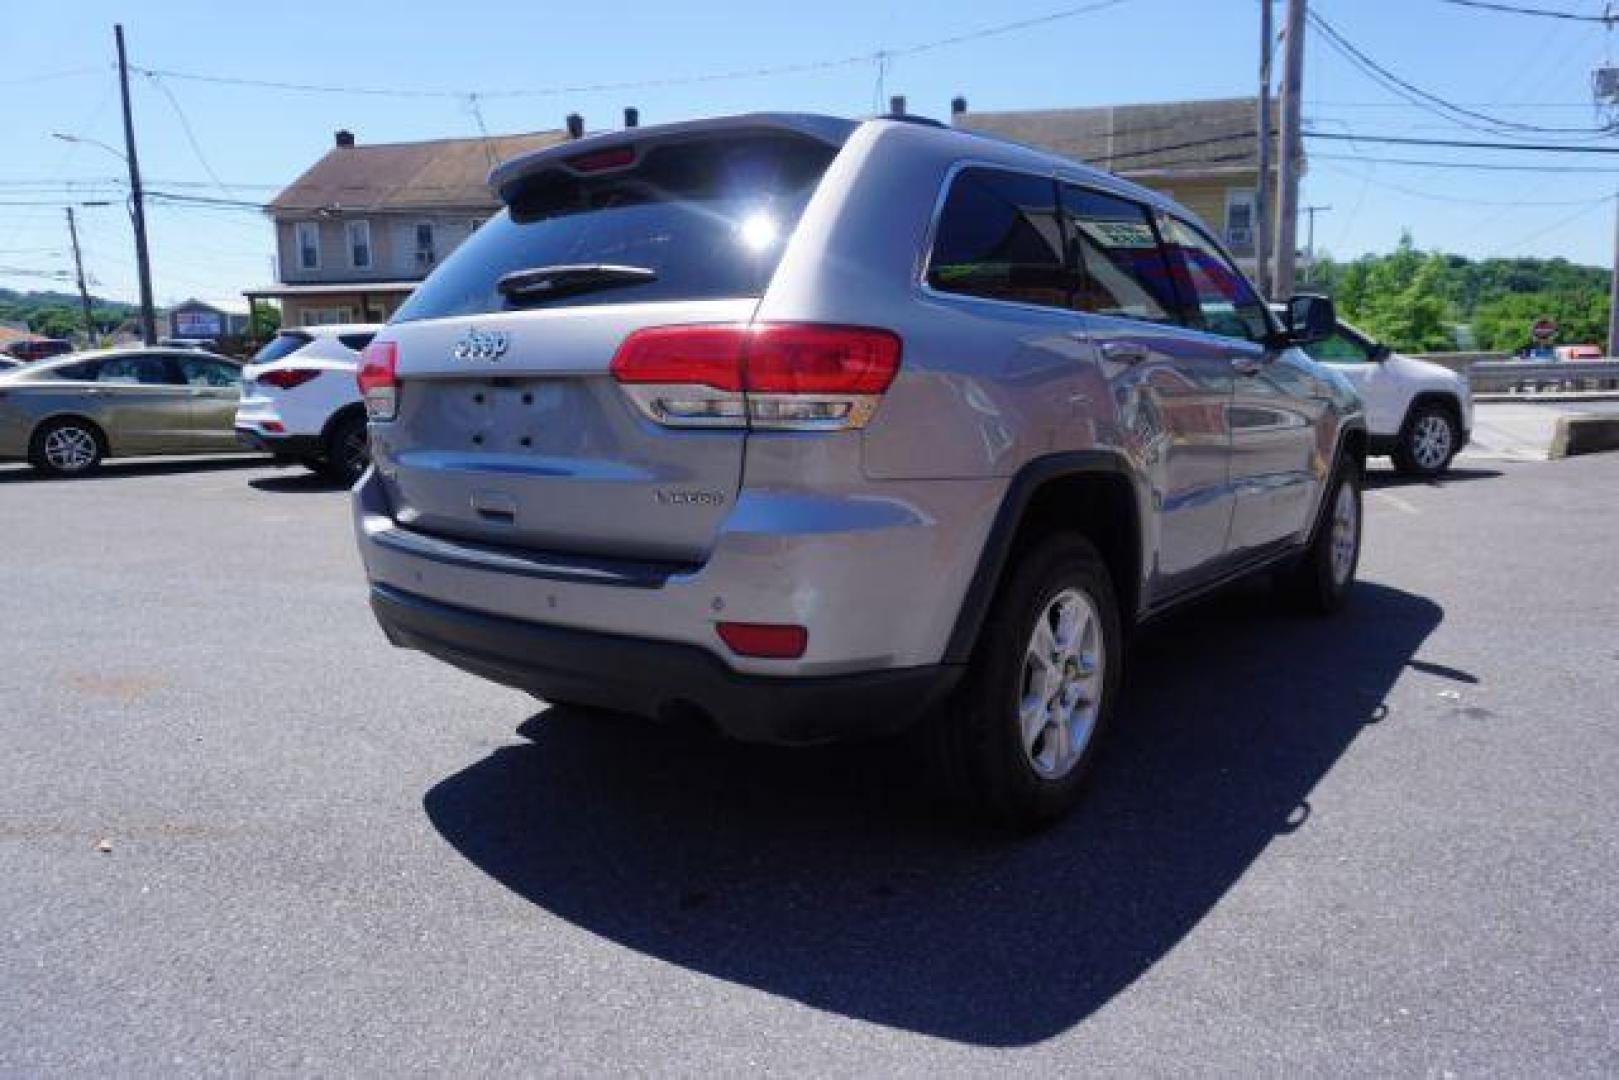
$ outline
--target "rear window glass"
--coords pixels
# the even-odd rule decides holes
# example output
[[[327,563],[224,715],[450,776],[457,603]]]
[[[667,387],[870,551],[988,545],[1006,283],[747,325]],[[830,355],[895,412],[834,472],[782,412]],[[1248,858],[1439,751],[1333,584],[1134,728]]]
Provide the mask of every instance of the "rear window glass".
[[[303,333],[279,333],[262,347],[253,357],[253,363],[269,363],[283,358],[295,352],[311,342],[311,336]]]
[[[547,306],[749,297],[762,295],[805,205],[838,149],[792,136],[732,137],[653,147],[633,169],[583,177],[555,168],[531,178],[509,206],[458,248],[412,295],[393,317],[395,322]],[[597,264],[647,269],[652,275],[563,290],[551,296],[531,291],[510,299],[497,288],[500,278],[517,270]]]

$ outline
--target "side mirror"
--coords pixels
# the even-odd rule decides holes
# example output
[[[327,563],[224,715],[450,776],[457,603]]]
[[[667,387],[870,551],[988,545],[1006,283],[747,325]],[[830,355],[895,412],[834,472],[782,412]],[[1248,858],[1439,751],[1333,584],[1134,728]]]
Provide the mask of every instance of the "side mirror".
[[[1290,299],[1287,306],[1288,320],[1287,330],[1294,344],[1299,345],[1315,344],[1328,338],[1336,331],[1337,319],[1334,302],[1329,297],[1311,294],[1300,294]]]
[[[1380,342],[1372,344],[1369,356],[1372,362],[1381,363],[1388,360],[1392,354],[1391,348],[1387,345]]]

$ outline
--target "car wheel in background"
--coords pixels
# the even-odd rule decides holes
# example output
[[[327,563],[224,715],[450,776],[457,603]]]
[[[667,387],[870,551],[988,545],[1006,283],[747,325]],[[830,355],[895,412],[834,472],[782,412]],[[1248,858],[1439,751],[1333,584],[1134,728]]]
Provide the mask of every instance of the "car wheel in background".
[[[1096,549],[1082,537],[1064,533],[1046,539],[1021,558],[1002,587],[982,631],[969,672],[960,690],[936,715],[923,721],[937,770],[954,797],[999,822],[1024,831],[1052,822],[1075,803],[1117,694],[1123,658],[1121,624],[1109,571]]]
[[[1362,505],[1359,467],[1353,460],[1346,460],[1340,465],[1336,476],[1326,495],[1325,514],[1309,547],[1296,564],[1281,577],[1280,583],[1303,610],[1315,614],[1330,614],[1341,609],[1347,602],[1358,566],[1362,533]]]
[[[55,476],[72,476],[86,474],[96,469],[105,455],[100,432],[87,421],[69,418],[50,421],[37,429],[30,443],[29,461],[39,471]]]
[[[1435,478],[1447,469],[1459,448],[1459,435],[1456,422],[1450,410],[1438,405],[1424,405],[1415,410],[1400,433],[1393,457],[1396,470],[1403,475]]]
[[[365,417],[352,414],[338,419],[325,437],[326,454],[320,471],[331,479],[351,486],[364,471],[369,462],[368,430]]]

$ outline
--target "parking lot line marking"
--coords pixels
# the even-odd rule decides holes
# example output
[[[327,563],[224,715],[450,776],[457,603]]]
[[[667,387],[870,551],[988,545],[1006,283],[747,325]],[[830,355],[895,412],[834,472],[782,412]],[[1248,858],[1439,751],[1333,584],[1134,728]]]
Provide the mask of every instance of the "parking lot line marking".
[[[1381,500],[1408,514],[1415,515],[1420,515],[1421,511],[1411,503],[1391,493],[1384,491],[1373,491],[1372,496]]]

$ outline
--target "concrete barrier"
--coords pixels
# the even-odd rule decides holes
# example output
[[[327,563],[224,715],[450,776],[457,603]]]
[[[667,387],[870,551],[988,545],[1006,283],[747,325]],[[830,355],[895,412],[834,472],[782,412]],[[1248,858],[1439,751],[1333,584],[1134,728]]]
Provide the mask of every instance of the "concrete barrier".
[[[1619,450],[1619,416],[1587,415],[1570,415],[1559,418],[1551,443],[1549,456],[1553,459],[1608,451]]]

